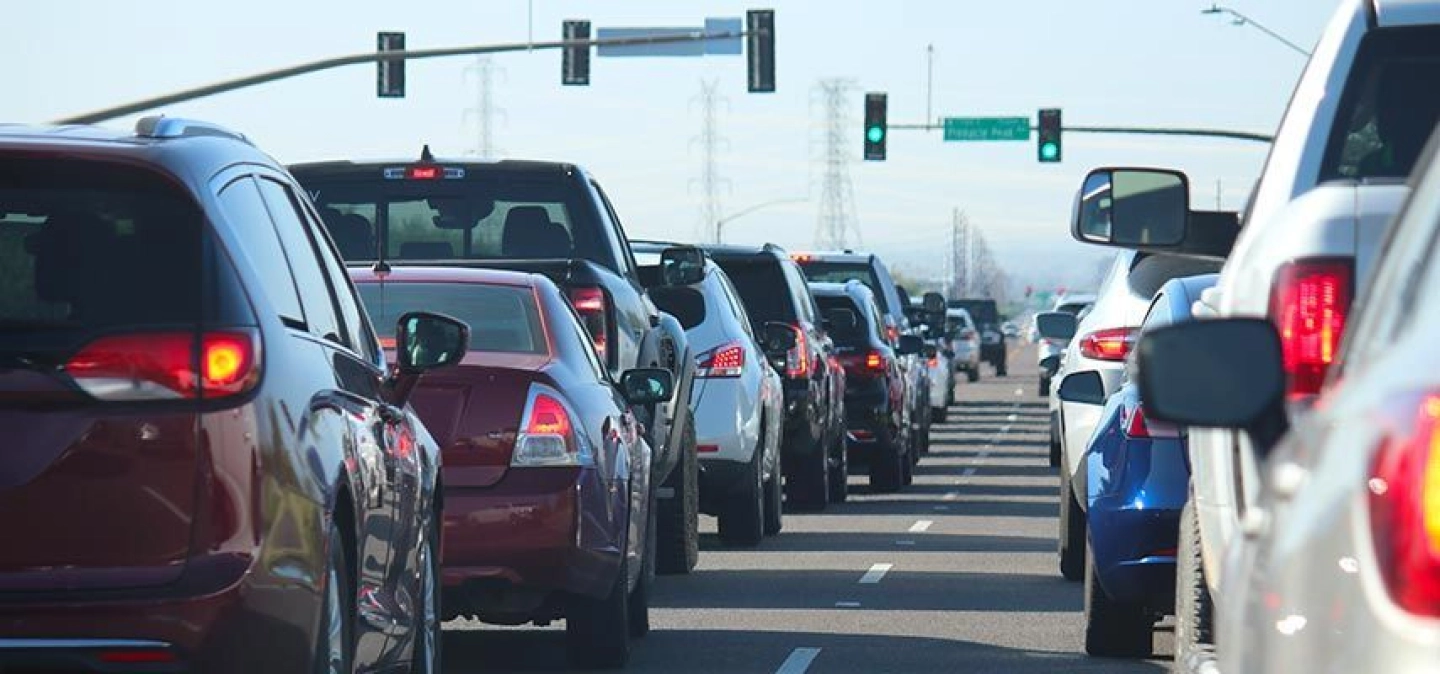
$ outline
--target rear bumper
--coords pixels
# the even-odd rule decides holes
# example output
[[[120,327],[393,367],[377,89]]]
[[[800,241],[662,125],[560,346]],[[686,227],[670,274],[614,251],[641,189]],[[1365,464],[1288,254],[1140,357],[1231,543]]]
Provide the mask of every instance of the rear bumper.
[[[715,447],[717,451],[700,453],[702,467],[718,462],[744,463],[749,461],[754,451],[759,431],[758,407],[760,402],[755,398],[747,398],[740,388],[744,380],[737,378],[709,379],[704,394],[695,410],[694,417],[697,446]],[[745,414],[754,414],[752,418],[746,419]]]
[[[1143,603],[1158,612],[1173,612],[1175,563],[1180,515],[1188,494],[1188,473],[1184,464],[1184,444],[1178,439],[1124,439],[1120,433],[1106,433],[1106,437],[1120,436],[1115,442],[1098,441],[1087,455],[1086,490],[1088,494],[1087,525],[1098,579],[1108,596],[1120,601]]]
[[[1006,358],[1006,345],[1002,340],[1001,342],[992,344],[982,344],[981,349],[981,356],[982,360],[993,363],[1004,362]]]
[[[593,468],[511,468],[500,482],[486,488],[446,487],[442,563],[442,608],[446,617],[461,615],[496,616],[523,621],[547,617],[535,613],[549,602],[551,593],[573,593],[602,598],[612,587],[620,566],[628,512],[625,501],[629,485],[612,494]]]

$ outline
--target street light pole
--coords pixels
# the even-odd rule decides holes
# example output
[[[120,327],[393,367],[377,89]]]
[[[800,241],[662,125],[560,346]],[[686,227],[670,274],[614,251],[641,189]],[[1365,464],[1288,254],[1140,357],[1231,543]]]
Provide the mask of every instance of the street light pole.
[[[1308,58],[1311,54],[1306,50],[1272,30],[1231,8],[1214,4],[1209,8],[1200,11],[1205,15],[1228,14],[1234,17],[1234,25],[1250,25]]]
[[[725,224],[747,214],[772,206],[786,204],[808,202],[808,197],[801,198],[796,197],[768,201],[753,205],[729,215],[718,218],[715,223],[715,227],[716,243],[723,243],[723,228]]]

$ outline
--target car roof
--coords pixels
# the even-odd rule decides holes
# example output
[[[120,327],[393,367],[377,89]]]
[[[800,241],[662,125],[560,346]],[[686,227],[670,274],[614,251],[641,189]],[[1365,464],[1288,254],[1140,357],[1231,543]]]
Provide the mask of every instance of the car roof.
[[[502,285],[520,287],[535,287],[542,277],[535,274],[506,270],[469,268],[438,266],[393,266],[389,272],[377,273],[373,268],[353,267],[348,268],[350,276],[355,283],[440,283]]]
[[[872,254],[849,251],[838,252],[834,251],[799,251],[791,253],[791,258],[801,262],[814,261],[832,263],[853,263],[868,264],[876,257]]]
[[[42,125],[0,124],[0,150],[21,150],[42,155],[48,154],[90,160],[126,160],[166,170],[194,190],[201,189],[206,181],[225,168],[240,162],[280,166],[273,158],[256,148],[242,135],[205,122],[175,118],[153,116],[141,119],[131,131],[86,125]]]
[[[781,258],[789,255],[782,247],[771,243],[760,245],[724,244],[701,244],[699,247],[706,251],[709,255],[717,259],[733,259],[745,257],[765,258]]]
[[[487,175],[524,175],[540,177],[553,177],[587,173],[580,166],[565,162],[537,160],[457,158],[432,158],[428,162],[413,157],[394,159],[346,159],[303,162],[288,165],[292,173],[324,173],[327,177],[342,176],[374,177],[375,169],[387,167],[406,166],[421,163],[431,163],[441,166],[460,167],[466,169],[467,176],[472,173]]]
[[[1373,6],[1375,11],[1377,25],[1381,28],[1432,25],[1440,24],[1440,1],[1434,0],[1374,0]]]

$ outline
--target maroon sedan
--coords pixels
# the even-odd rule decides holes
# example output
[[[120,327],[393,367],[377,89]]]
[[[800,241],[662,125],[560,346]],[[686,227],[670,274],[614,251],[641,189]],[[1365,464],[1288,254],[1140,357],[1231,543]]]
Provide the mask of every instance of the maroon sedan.
[[[629,658],[629,638],[648,632],[648,586],[653,575],[653,497],[650,482],[651,453],[629,408],[668,399],[674,381],[666,370],[632,370],[612,383],[577,315],[554,283],[540,275],[479,269],[404,267],[382,272],[350,270],[367,308],[380,322],[421,308],[466,320],[472,327],[470,350],[457,368],[429,375],[412,395],[416,411],[442,448],[443,538],[443,611],[446,618],[465,616],[511,625],[565,618],[571,659],[585,666],[620,666]]]

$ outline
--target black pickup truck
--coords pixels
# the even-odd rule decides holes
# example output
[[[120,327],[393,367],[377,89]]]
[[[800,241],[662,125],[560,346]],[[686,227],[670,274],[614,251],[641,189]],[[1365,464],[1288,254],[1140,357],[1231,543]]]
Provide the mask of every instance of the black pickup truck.
[[[644,423],[655,458],[653,473],[657,486],[657,570],[662,573],[687,573],[698,561],[698,465],[690,403],[695,364],[683,328],[674,317],[657,309],[640,281],[630,245],[613,207],[598,183],[577,165],[530,161],[440,161],[425,148],[419,161],[330,161],[290,166],[291,172],[313,199],[348,266],[446,265],[508,269],[544,274],[565,289],[613,377],[636,367],[666,367],[678,381],[673,401],[636,412]]]

